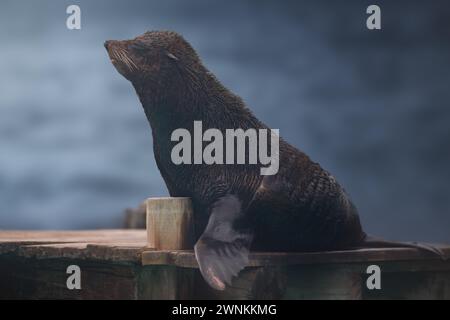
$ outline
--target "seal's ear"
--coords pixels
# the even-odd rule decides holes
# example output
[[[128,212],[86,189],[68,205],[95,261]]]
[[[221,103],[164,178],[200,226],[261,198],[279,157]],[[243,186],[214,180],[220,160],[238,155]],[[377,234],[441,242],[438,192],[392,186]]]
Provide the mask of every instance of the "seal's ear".
[[[167,57],[168,57],[173,60],[177,61],[179,60],[176,56],[169,52],[166,53]]]

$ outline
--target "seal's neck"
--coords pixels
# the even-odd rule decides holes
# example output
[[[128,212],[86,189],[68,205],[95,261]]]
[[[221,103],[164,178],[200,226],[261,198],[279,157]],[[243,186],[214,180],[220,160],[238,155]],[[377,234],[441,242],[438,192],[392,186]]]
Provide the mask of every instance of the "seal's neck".
[[[148,79],[144,81],[132,82],[144,109],[149,122],[153,127],[165,122],[170,123],[176,126],[190,120],[201,120],[203,114],[214,99],[215,93],[215,88],[221,87],[219,82],[205,70],[192,70],[186,69],[179,69],[179,73],[173,73],[171,77],[161,77],[157,79]]]
[[[170,82],[145,81],[133,84],[139,97],[148,120],[151,126],[155,140],[161,140],[162,143],[169,138],[173,131],[180,128],[184,128],[191,131],[194,121],[202,121],[204,128],[240,128],[241,117],[252,117],[240,98],[234,95],[219,82],[211,73],[205,69],[200,72],[185,71],[179,73],[178,77],[172,77]]]
[[[199,104],[199,98],[182,90],[178,90],[172,95],[169,90],[159,90],[150,86],[138,87],[135,86],[137,92],[148,121],[154,131],[163,131],[170,130],[172,131],[183,126],[187,123],[199,118],[196,106]]]

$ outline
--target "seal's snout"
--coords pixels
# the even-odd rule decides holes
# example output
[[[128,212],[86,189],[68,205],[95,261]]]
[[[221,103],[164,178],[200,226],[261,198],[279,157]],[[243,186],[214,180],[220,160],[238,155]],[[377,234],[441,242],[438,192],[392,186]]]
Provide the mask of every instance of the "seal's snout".
[[[109,48],[113,41],[109,40],[107,41],[105,41],[104,46],[106,49],[107,50],[109,50]]]
[[[123,46],[121,42],[122,41],[112,40],[107,40],[106,42],[105,40],[104,46],[108,51],[120,48],[124,47]]]
[[[133,57],[130,54],[126,47],[127,41],[112,40],[104,41],[104,46],[106,50],[111,62],[118,72],[122,75],[127,79],[130,80],[134,74],[139,68]]]

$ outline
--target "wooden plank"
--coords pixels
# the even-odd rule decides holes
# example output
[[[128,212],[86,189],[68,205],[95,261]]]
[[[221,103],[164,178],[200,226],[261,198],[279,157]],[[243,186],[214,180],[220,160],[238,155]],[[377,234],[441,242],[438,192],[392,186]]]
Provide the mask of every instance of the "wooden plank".
[[[113,242],[124,240],[131,241],[145,241],[146,237],[145,231],[141,230],[97,230],[63,231],[0,231],[0,244],[9,243],[54,243],[87,242],[100,242],[104,243]]]
[[[287,280],[283,268],[276,267],[254,268],[250,267],[245,269],[240,272],[239,277],[233,279],[231,285],[226,287],[224,291],[213,290],[203,279],[198,269],[195,269],[194,279],[195,283],[193,295],[194,299],[217,300],[268,300],[281,299],[284,295],[286,290]]]
[[[176,250],[189,249],[193,248],[193,212],[191,198],[151,198],[147,200],[147,225],[148,247],[160,250]]]
[[[323,265],[313,266],[309,265],[291,266],[285,268],[284,273],[287,279],[283,299],[294,300],[302,300],[306,299],[321,300],[360,300],[362,297],[362,289],[363,285],[361,273],[351,265],[341,264],[334,264],[330,265]]]
[[[194,272],[197,270],[191,269],[179,268],[172,266],[146,266],[140,268],[137,280],[137,289],[138,299],[160,300],[193,299],[194,297]]]
[[[62,258],[88,260],[97,260],[123,262],[130,261],[140,263],[141,259],[141,253],[146,247],[140,247],[130,246],[126,243],[116,243],[112,245],[81,243],[70,243],[68,244],[57,244],[29,245],[20,247],[16,254],[18,256],[28,258],[49,259]]]
[[[146,247],[146,232],[142,230],[99,230],[97,231],[60,231],[56,232],[24,231],[13,232],[5,231],[0,232],[0,252],[17,251],[18,255],[33,257],[63,257],[89,259],[110,259],[116,255],[126,257],[141,255],[143,265],[162,265],[166,264],[175,266],[196,268],[197,264],[193,251],[187,250],[156,250]],[[250,254],[250,266],[266,266],[333,263],[358,263],[396,261],[435,261],[437,266],[441,262],[439,258],[427,252],[411,248],[379,248],[375,249],[363,249],[344,251],[306,253],[280,253],[254,252]],[[437,245],[443,251],[450,256],[450,246]]]
[[[85,260],[57,259],[39,259],[8,256],[2,256],[0,266],[0,299],[113,299],[136,299],[138,295],[136,281],[138,267],[131,264],[127,265],[110,263],[102,263]],[[70,265],[78,265],[81,269],[81,290],[69,290],[66,285],[67,277],[66,269]]]
[[[223,291],[217,291],[210,288],[201,277],[193,251],[143,251],[142,256],[142,265],[164,265],[177,266],[181,268],[191,268],[196,270],[195,276],[194,297],[201,299],[344,299],[372,299],[382,297],[409,297],[413,298],[424,297],[433,297],[437,299],[450,299],[449,293],[450,271],[450,261],[444,261],[432,254],[409,248],[379,248],[332,252],[312,253],[277,253],[255,252],[250,254],[249,266],[239,274],[238,278],[233,279],[233,283]],[[367,267],[372,264],[381,266],[383,282],[391,289],[378,296],[373,292],[368,295],[365,285],[365,279]],[[402,277],[390,277],[389,274],[415,274],[422,273],[425,280],[412,278],[410,287],[394,281]],[[443,251],[449,253],[449,246],[440,246]],[[413,293],[401,288],[414,288]]]
[[[254,252],[250,254],[250,263],[224,292],[210,289],[201,276],[192,250],[156,250],[146,247],[147,239],[145,230],[101,230],[94,231],[46,232],[0,232],[0,298],[69,299],[299,299],[450,299],[450,261],[443,261],[431,254],[410,248],[364,249],[344,251],[309,253],[282,253]],[[382,291],[368,291],[365,287],[365,270],[371,264],[379,264],[382,274]],[[82,271],[82,291],[71,291],[66,288],[65,282],[67,278],[66,269],[69,264],[79,265]],[[440,245],[443,251],[450,255],[450,246]]]
[[[146,249],[146,232],[142,230],[125,231],[119,230],[101,230],[97,231],[42,232],[39,231],[29,232],[0,232],[0,254],[14,254],[21,257],[44,259],[53,258],[67,258],[74,259],[116,261],[133,261],[140,264],[141,258],[141,252]]]
[[[142,202],[137,208],[129,208],[125,210],[124,228],[127,229],[146,229],[146,206],[147,208],[146,202]]]
[[[353,263],[382,262],[391,261],[431,261],[448,266],[449,260],[443,261],[435,255],[427,252],[412,248],[377,248],[375,249],[363,249],[342,251],[304,253],[256,252],[250,253],[249,260],[249,265],[254,267],[263,266],[293,265],[306,264],[320,264]],[[154,250],[142,252],[142,265],[149,265],[168,264],[181,267],[198,268],[193,251]],[[450,246],[440,245],[441,250],[450,256]]]

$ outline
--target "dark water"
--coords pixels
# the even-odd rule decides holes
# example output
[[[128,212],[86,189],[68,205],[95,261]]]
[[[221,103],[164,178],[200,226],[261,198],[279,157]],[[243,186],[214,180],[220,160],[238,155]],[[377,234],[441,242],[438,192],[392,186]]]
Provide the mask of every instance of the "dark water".
[[[368,31],[365,27],[367,1],[273,1],[53,1],[1,1],[0,15],[0,228],[69,229],[121,226],[123,208],[136,205],[146,197],[168,194],[153,159],[150,130],[133,89],[111,66],[102,44],[105,39],[129,38],[153,29],[170,29],[182,33],[198,51],[205,63],[227,87],[242,97],[258,116],[273,128],[280,128],[281,135],[336,175],[352,196],[360,211],[365,228],[371,233],[391,238],[437,241],[450,241],[450,6],[443,1],[377,1],[382,8],[383,31]],[[66,7],[74,2],[82,8],[82,31],[70,31],[65,28]]]

